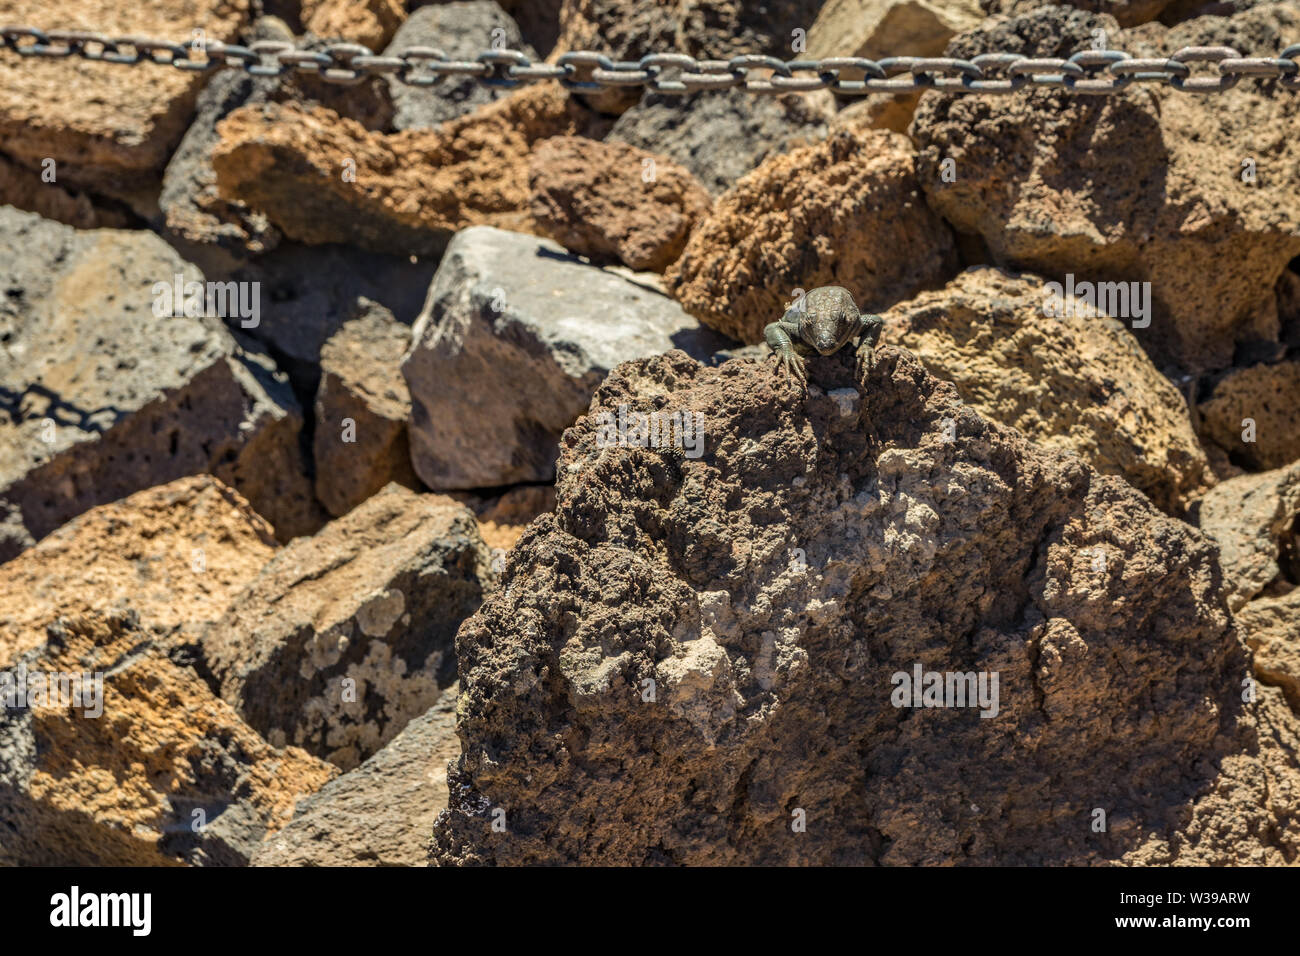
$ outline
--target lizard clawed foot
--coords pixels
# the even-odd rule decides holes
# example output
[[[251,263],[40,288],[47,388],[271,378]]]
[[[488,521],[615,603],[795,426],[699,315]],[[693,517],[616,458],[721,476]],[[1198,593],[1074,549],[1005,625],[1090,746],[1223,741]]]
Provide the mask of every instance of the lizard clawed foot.
[[[807,392],[807,381],[802,358],[790,349],[787,349],[776,353],[777,361],[775,366],[778,373],[784,369],[786,383],[790,382],[792,377],[800,383],[805,393]]]
[[[872,346],[863,344],[858,350],[856,356],[856,377],[860,380],[864,378],[866,373],[873,369],[875,364],[875,351]]]

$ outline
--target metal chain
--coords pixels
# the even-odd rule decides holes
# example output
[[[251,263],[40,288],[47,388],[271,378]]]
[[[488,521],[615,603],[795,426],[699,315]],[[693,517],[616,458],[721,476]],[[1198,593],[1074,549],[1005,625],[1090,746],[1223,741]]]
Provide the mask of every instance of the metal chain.
[[[832,58],[786,61],[774,56],[742,55],[726,60],[704,60],[678,53],[651,54],[636,61],[616,61],[592,51],[565,52],[554,64],[536,63],[520,50],[486,49],[471,60],[450,58],[439,48],[416,46],[390,56],[376,55],[364,45],[333,43],[318,51],[298,49],[288,42],[262,41],[243,46],[211,41],[182,44],[137,37],[109,37],[95,32],[5,27],[0,28],[2,47],[22,57],[82,59],[130,66],[151,63],[202,74],[231,67],[261,78],[310,73],[332,83],[351,84],[384,74],[413,87],[429,87],[451,76],[468,76],[487,86],[511,88],[543,80],[554,80],[570,90],[589,91],[638,86],[669,95],[738,88],[754,93],[773,94],[827,89],[851,97],[881,92],[898,94],[930,89],[962,94],[1005,94],[1029,87],[1061,89],[1082,94],[1109,94],[1136,84],[1164,84],[1182,92],[1213,93],[1233,88],[1242,78],[1277,79],[1283,88],[1300,90],[1300,42],[1287,47],[1276,57],[1245,57],[1228,46],[1184,47],[1168,58],[1135,58],[1121,51],[1084,50],[1066,59],[1026,57],[1015,53],[985,53],[968,60],[946,57]],[[1191,75],[1193,62],[1213,65],[1198,76]]]

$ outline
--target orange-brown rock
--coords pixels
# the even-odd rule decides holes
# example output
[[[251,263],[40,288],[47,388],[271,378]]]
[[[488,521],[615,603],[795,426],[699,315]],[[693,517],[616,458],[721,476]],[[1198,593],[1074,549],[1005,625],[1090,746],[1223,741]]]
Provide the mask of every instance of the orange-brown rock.
[[[1212,393],[1198,405],[1205,436],[1220,447],[1233,462],[1255,471],[1280,468],[1300,459],[1300,360],[1292,359],[1272,364],[1263,364],[1233,370],[1214,386]]]
[[[1136,85],[1118,95],[1078,96],[1051,90],[1024,91],[1005,97],[954,97],[928,91],[922,98],[911,130],[918,147],[918,173],[931,205],[960,232],[982,236],[993,262],[1063,280],[1149,283],[1150,313],[1137,338],[1160,366],[1202,371],[1228,367],[1241,343],[1279,340],[1275,287],[1288,262],[1300,253],[1300,142],[1290,133],[1294,96],[1276,83],[1243,80],[1229,91],[1207,96],[1189,95],[1164,85]],[[1154,23],[1120,33],[1112,17],[1046,4],[1015,18],[993,18],[951,42],[947,54],[964,58],[991,50],[1013,49],[1035,57],[1066,56],[1091,47],[1096,29],[1135,57],[1165,57],[1185,46],[1231,45],[1245,56],[1274,56],[1300,34],[1300,2],[1264,3],[1232,17],[1204,16],[1168,29]]]
[[[184,131],[197,94],[205,82],[201,74],[148,64],[131,69],[69,57],[60,59],[21,57],[0,49],[0,148],[22,166],[39,170],[44,159],[55,159],[60,183],[112,191],[133,186],[161,168]],[[116,35],[150,36],[187,44],[198,27],[208,40],[233,42],[249,17],[249,0],[159,0],[146,4],[123,4],[107,0],[67,0],[56,5],[36,0],[0,0],[0,22],[46,29],[85,29]]]
[[[380,52],[406,19],[406,7],[398,0],[302,0],[301,19],[306,29],[320,37],[328,39],[341,39],[366,46],[374,52]]]
[[[686,169],[669,159],[623,143],[604,143],[582,137],[566,136],[543,141],[532,153],[529,170],[532,215],[540,231],[570,250],[601,262],[617,261],[641,271],[662,271],[680,256],[692,229],[709,210],[712,201],[702,185]]]
[[[529,215],[528,158],[534,143],[553,136],[597,132],[604,124],[555,85],[541,83],[432,130],[406,130],[388,136],[372,132],[325,109],[287,104],[265,104],[242,108],[223,120],[213,158],[219,194],[265,212],[286,235],[310,244],[349,243],[381,251],[409,254],[439,253],[453,232],[475,223],[527,230],[531,224]]]
[[[1039,445],[1072,450],[1102,473],[1120,476],[1148,495],[1161,510],[1180,514],[1189,502],[1213,484],[1213,476],[1193,429],[1185,400],[1142,351],[1130,330],[1109,316],[1048,318],[1043,314],[1044,280],[1030,275],[1020,276],[990,267],[976,267],[961,274],[941,290],[926,292],[886,312],[884,340],[912,350],[932,374],[956,384],[963,400],[989,419],[1015,427]]]
[[[144,629],[159,634],[192,633],[205,621],[215,620],[272,556],[276,546],[269,523],[255,513],[244,498],[213,476],[199,475],[141,491],[122,500],[99,506],[78,516],[0,568],[0,657],[23,653],[45,642],[45,628],[59,616],[77,613],[135,611]]]
[[[914,155],[905,137],[886,131],[857,127],[839,130],[823,142],[771,158],[716,201],[712,214],[695,230],[683,254],[667,273],[669,289],[687,311],[720,332],[745,342],[762,342],[764,325],[779,319],[799,291],[830,284],[845,286],[864,311],[879,311],[945,279],[956,269],[952,232],[924,203],[914,171]]]
[[[0,654],[0,692],[24,690],[26,707],[0,706],[0,863],[10,865],[243,865],[265,837],[289,821],[296,801],[324,785],[338,771],[296,748],[275,749],[246,726],[230,706],[218,698],[192,669],[175,664],[132,614],[92,612],[58,618],[48,626],[44,643],[21,657]],[[61,691],[54,698],[40,684]]]

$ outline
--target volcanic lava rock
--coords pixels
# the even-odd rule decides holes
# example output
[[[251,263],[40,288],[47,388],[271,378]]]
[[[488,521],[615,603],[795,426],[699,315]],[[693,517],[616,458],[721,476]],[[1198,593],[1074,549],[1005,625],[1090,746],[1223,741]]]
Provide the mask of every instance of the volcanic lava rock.
[[[1199,862],[1291,859],[1300,845],[1286,797],[1267,798],[1271,778],[1299,784],[1295,753],[1274,742],[1275,691],[1268,689],[1258,714],[1238,695],[1250,663],[1223,602],[1215,547],[1195,529],[1162,514],[1128,485],[982,418],[908,353],[886,345],[859,389],[848,354],[810,360],[810,393],[779,383],[770,365],[737,360],[709,369],[676,352],[619,366],[598,390],[589,413],[566,433],[555,514],[538,518],[510,553],[500,587],[459,631],[461,757],[450,769],[450,805],[437,822],[432,855],[437,863],[770,864],[1096,863],[1138,854]],[[608,415],[621,406],[644,416],[698,415],[706,436],[705,454],[694,459],[672,444],[610,440]]]

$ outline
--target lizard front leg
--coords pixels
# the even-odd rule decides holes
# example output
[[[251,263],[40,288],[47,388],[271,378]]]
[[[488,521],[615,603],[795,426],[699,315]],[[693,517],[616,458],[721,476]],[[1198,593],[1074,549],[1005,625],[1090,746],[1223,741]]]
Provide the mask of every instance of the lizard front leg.
[[[856,361],[855,365],[857,378],[862,380],[865,372],[874,367],[874,349],[880,338],[884,323],[880,316],[872,314],[861,314],[856,349]]]
[[[805,391],[807,390],[807,381],[802,359],[794,350],[792,335],[798,335],[798,323],[791,323],[784,320],[768,324],[764,329],[765,340],[777,358],[776,368],[785,370],[787,383],[792,375],[801,383]]]

